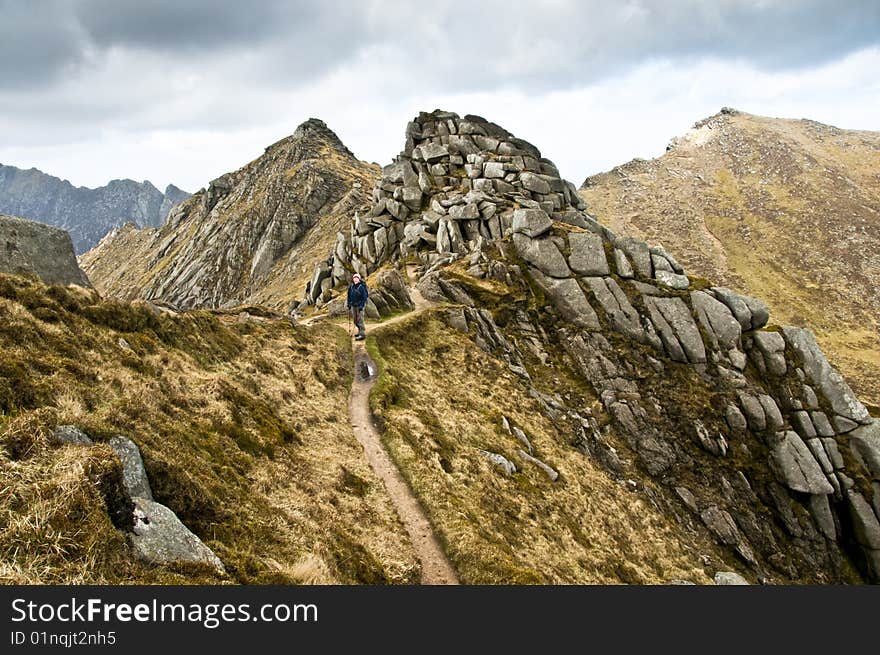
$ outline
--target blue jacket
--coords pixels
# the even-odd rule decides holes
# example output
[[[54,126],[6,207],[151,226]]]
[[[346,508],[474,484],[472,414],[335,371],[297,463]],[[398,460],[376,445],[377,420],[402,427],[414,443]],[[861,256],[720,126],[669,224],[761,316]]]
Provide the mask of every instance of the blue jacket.
[[[356,284],[353,283],[349,285],[347,295],[347,307],[350,308],[354,307],[362,311],[366,305],[368,297],[368,291],[366,283],[362,280]]]

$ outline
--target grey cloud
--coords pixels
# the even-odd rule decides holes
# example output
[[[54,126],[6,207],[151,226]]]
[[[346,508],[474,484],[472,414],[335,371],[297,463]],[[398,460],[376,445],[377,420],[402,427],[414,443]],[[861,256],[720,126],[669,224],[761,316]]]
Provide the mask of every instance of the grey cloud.
[[[386,24],[372,25],[371,38],[398,47],[401,65],[414,65],[431,84],[469,90],[509,85],[538,92],[584,85],[620,72],[649,59],[685,60],[702,57],[735,58],[767,70],[793,69],[832,61],[846,54],[880,42],[880,4],[875,0],[857,0],[848,2],[767,0],[760,1],[706,0],[598,2],[513,3],[502,0],[484,3],[445,3],[424,14],[401,2],[397,11],[384,12]]]
[[[115,46],[177,51],[226,49],[250,42],[257,43],[281,28],[285,2],[217,2],[209,0],[82,0],[75,5],[75,15],[88,35],[101,47]],[[301,9],[306,24],[314,9],[306,4]]]
[[[285,111],[275,104],[277,98],[313,84],[344,67],[369,81],[367,102],[401,105],[418,96],[514,88],[535,94],[586,86],[655,58],[687,62],[704,57],[736,59],[767,70],[798,68],[835,60],[848,53],[880,42],[880,3],[876,1],[779,0],[557,1],[548,3],[502,0],[432,3],[386,0],[258,0],[0,0],[0,125],[6,142],[32,142],[40,139],[41,123],[82,134],[108,125],[134,131],[255,125]],[[199,78],[201,87],[189,88],[170,83],[174,76]],[[124,59],[125,68],[105,68],[113,57]]]
[[[543,3],[494,0],[479,3],[458,1],[430,4],[398,1],[287,0],[149,0],[0,0],[0,72],[9,85],[52,81],[62,73],[72,75],[111,47],[165,56],[173,67],[175,59],[189,59],[209,66],[213,57],[237,52],[252,58],[252,77],[278,85],[306,82],[345,64],[354,65],[358,55],[376,49],[392,53],[388,75],[416,73],[413,84],[430,89],[471,89],[513,85],[537,91],[581,85],[620,71],[649,58],[735,57],[767,69],[800,67],[832,60],[854,50],[880,42],[880,4],[875,0],[830,1],[747,0],[691,0],[607,2],[602,0]]]
[[[185,0],[78,0],[75,14],[83,30],[98,48],[116,47],[144,51],[173,59],[179,57],[200,62],[204,66],[211,66],[219,56],[234,54],[250,58],[253,64],[245,79],[261,79],[269,71],[281,71],[272,78],[278,83],[298,82],[319,76],[350,56],[359,43],[359,4],[342,0],[270,0],[250,1]]]
[[[20,0],[0,0],[0,88],[35,88],[51,82],[82,57],[83,46],[76,22],[70,13],[68,3],[64,0],[47,0],[43,2],[28,2]]]

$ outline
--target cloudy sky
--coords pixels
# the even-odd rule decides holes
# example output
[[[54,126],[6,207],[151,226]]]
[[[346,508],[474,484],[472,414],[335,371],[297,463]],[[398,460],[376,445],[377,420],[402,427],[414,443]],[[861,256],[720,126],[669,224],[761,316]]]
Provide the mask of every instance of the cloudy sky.
[[[98,186],[113,178],[149,179],[162,189],[170,181],[192,192],[259,155],[265,146],[285,136],[310,116],[323,119],[360,158],[385,164],[402,148],[404,125],[417,111],[438,108],[482,115],[537,145],[573,182],[633,158],[660,156],[670,138],[726,105],[757,114],[813,119],[847,128],[880,130],[880,2],[876,0],[543,0],[412,2],[389,0],[315,1],[227,0],[0,0],[0,163],[36,167],[80,185]]]

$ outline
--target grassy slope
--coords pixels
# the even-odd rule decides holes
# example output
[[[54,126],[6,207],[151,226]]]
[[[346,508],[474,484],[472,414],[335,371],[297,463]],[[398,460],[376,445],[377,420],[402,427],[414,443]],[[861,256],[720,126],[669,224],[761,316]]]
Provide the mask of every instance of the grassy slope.
[[[713,129],[703,128],[696,141],[680,144],[655,161],[634,161],[613,171],[593,177],[581,191],[593,214],[617,231],[634,234],[666,246],[690,272],[741,289],[768,302],[776,323],[803,325],[814,329],[824,350],[866,401],[880,406],[880,263],[876,255],[880,246],[880,134],[846,131],[806,121],[780,120],[741,114],[719,117]]]
[[[705,584],[708,565],[720,566],[722,557],[711,543],[679,525],[656,509],[643,494],[632,493],[564,441],[564,436],[544,417],[520,381],[505,366],[441,321],[433,310],[376,333],[367,343],[383,370],[370,400],[382,423],[386,445],[426,509],[464,583],[659,583],[681,577]],[[515,455],[520,443],[501,429],[502,413],[527,433],[536,449],[536,455],[561,472],[554,484],[536,467]],[[478,449],[500,453],[515,462],[520,472],[507,478],[479,453]]]
[[[347,423],[350,345],[341,330],[297,328],[284,321],[240,322],[235,317],[196,312],[172,316],[158,313],[148,305],[102,301],[85,291],[43,285],[23,278],[0,276],[0,517],[0,581],[23,583],[177,583],[218,581],[211,572],[197,567],[150,567],[132,561],[123,532],[114,528],[107,513],[119,505],[118,462],[103,441],[116,434],[128,436],[140,446],[156,499],[167,505],[220,556],[234,582],[257,583],[326,582],[357,583],[414,582],[419,574],[415,556],[381,484],[366,463]],[[47,435],[58,424],[77,424],[99,443],[91,448],[52,445]],[[133,353],[119,346],[121,336],[130,344]]]

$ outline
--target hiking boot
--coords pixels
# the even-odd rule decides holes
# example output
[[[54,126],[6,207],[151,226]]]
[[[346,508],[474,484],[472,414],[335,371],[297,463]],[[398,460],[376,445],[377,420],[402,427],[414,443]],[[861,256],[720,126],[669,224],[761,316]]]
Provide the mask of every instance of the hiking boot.
[[[360,335],[355,336],[355,340],[360,341],[366,340],[365,339],[365,335]]]

